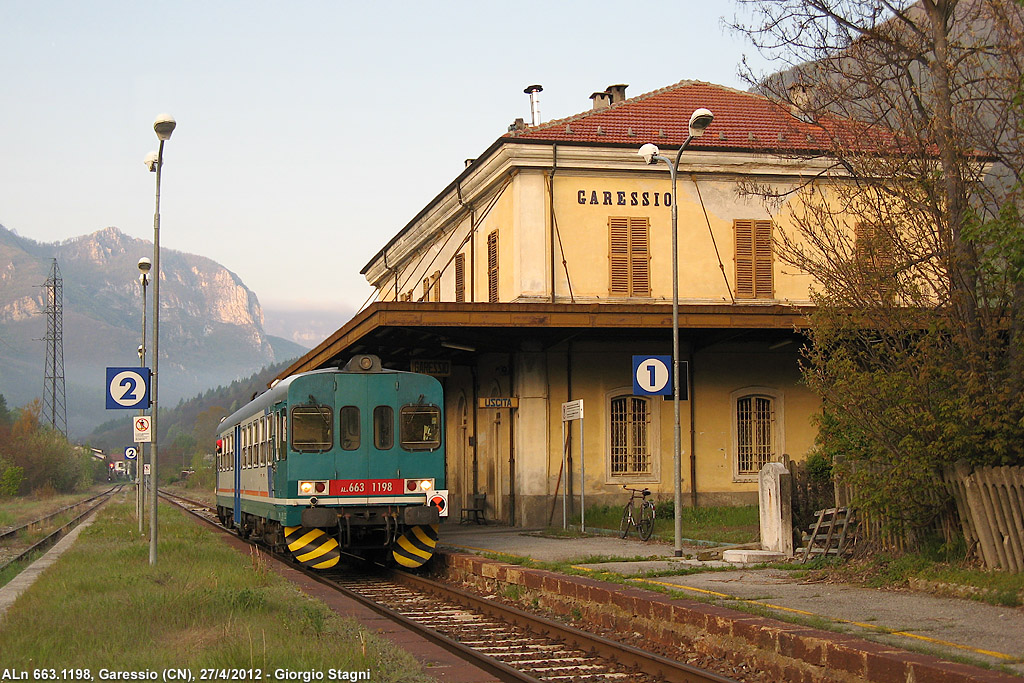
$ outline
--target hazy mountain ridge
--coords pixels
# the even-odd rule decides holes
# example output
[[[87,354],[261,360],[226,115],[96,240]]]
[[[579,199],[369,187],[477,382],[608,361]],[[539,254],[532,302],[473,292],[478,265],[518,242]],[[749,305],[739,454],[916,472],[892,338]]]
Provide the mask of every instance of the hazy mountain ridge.
[[[152,257],[152,242],[133,238],[112,227],[57,243],[43,244],[24,238],[0,225],[0,392],[13,407],[25,404],[42,394],[46,327],[46,291],[44,285],[55,257],[63,280],[63,342],[68,428],[72,436],[81,435],[115,415],[104,407],[106,366],[138,366],[137,350],[142,330],[142,295],[137,264],[140,257]],[[166,249],[161,249],[160,404],[169,407],[184,398],[248,376],[262,368],[300,355],[306,349],[288,340],[271,337],[265,333],[263,313],[256,295],[232,272],[208,258]],[[147,321],[151,338],[152,309]]]

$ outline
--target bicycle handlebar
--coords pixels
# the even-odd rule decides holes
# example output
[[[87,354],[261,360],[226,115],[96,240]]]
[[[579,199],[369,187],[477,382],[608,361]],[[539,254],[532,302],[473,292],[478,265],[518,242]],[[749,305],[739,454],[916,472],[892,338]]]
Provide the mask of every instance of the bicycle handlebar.
[[[623,488],[628,491],[635,493],[639,493],[645,498],[651,495],[651,492],[649,488],[639,489],[630,488],[623,484]]]

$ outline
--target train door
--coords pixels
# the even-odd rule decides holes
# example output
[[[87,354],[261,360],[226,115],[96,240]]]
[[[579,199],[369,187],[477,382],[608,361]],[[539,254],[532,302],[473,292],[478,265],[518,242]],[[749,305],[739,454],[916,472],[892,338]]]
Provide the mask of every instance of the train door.
[[[370,376],[357,374],[338,376],[335,403],[338,414],[338,449],[335,458],[335,473],[333,478],[345,481],[374,479],[372,472],[370,445],[368,441],[369,412],[372,412],[367,395]],[[343,487],[351,493],[369,493],[350,488]]]
[[[241,429],[240,425],[236,425],[234,430],[233,443],[233,457],[234,461],[233,468],[233,520],[236,527],[239,527],[241,523],[241,488]]]

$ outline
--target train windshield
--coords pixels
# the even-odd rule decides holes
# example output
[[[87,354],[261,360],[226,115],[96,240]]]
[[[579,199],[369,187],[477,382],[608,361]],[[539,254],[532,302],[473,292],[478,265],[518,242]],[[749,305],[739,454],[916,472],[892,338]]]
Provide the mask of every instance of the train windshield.
[[[292,408],[292,426],[291,433],[293,450],[300,452],[322,452],[330,450],[333,445],[333,426],[332,410],[329,406],[321,405],[303,405]]]
[[[409,451],[434,450],[440,447],[440,433],[441,419],[439,407],[424,405],[407,405],[402,407],[400,415],[400,436],[402,448]]]

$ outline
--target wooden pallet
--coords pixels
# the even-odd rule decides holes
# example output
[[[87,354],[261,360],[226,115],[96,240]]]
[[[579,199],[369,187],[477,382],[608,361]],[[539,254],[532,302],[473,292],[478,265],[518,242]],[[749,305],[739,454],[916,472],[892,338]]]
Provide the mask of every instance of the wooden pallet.
[[[803,551],[802,562],[807,562],[810,558],[824,555],[841,556],[850,550],[855,536],[856,522],[854,512],[851,508],[840,507],[820,510],[816,512],[817,518],[816,523],[808,527],[810,531],[810,536]]]

